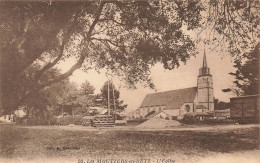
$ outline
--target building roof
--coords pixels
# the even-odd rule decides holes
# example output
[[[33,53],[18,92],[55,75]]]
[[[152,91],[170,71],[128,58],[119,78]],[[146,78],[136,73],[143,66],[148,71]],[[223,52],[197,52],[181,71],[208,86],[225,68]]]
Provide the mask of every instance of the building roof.
[[[197,91],[197,87],[190,87],[192,88],[188,88],[175,90],[163,92],[160,92],[146,95],[140,107],[140,108],[144,107],[161,106],[166,106],[165,110],[166,109],[178,109],[185,103],[189,103],[194,101]]]
[[[164,110],[163,110],[159,112],[156,112],[148,117],[146,118],[150,118],[149,119],[154,117],[162,113],[167,115],[170,116],[168,113],[164,112]]]

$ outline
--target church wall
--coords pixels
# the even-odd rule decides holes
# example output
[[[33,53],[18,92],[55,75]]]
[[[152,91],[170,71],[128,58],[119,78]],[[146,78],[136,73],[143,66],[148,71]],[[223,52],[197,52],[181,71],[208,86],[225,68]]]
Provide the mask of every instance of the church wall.
[[[194,103],[184,103],[179,110],[179,115],[177,116],[182,116],[188,112],[193,112],[194,108]]]
[[[207,109],[209,106],[209,110],[214,110],[214,96],[213,87],[213,83],[211,75],[208,75],[204,76],[199,76],[198,79],[198,87],[197,96],[197,100],[196,104],[198,105],[202,105],[206,107]],[[199,112],[200,112],[200,110],[196,110]]]
[[[200,89],[202,90],[198,90],[198,96],[197,105],[202,105],[206,107],[207,108],[209,107],[210,112],[212,110],[214,110],[214,102],[213,89],[208,89],[210,90],[204,89]]]
[[[198,102],[204,103],[202,102],[209,102],[207,101],[212,102],[214,102],[213,89],[211,88],[207,89],[198,89]]]

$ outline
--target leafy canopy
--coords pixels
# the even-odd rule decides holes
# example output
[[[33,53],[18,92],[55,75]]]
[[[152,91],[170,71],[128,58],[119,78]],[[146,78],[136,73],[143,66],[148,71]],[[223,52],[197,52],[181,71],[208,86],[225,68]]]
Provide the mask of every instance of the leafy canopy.
[[[0,34],[4,39],[0,39],[1,53],[1,100],[1,109],[7,112],[11,112],[34,94],[48,87],[69,77],[76,70],[80,68],[86,71],[91,68],[99,69],[107,68],[117,75],[129,85],[133,86],[140,81],[151,83],[149,76],[151,66],[158,62],[162,63],[166,69],[172,69],[178,67],[181,61],[185,63],[191,56],[196,55],[195,43],[190,36],[186,34],[184,30],[193,30],[207,28],[217,32],[219,36],[230,43],[230,47],[240,46],[230,51],[232,55],[241,55],[239,49],[249,48],[246,44],[251,41],[248,37],[251,33],[255,36],[259,21],[257,13],[259,7],[256,1],[226,1],[210,0],[206,4],[198,0],[172,1],[83,1],[69,2],[55,1],[51,2],[43,1],[36,2],[28,1],[19,2],[13,1],[0,1]],[[78,60],[65,72],[45,77],[61,61],[71,58]],[[29,76],[31,84],[25,87],[19,83]],[[27,71],[37,64],[32,74]]]

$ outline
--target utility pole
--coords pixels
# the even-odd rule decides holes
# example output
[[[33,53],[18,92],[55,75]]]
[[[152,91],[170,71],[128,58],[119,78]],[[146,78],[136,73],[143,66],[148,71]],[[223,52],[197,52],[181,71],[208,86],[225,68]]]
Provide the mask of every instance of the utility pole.
[[[111,83],[112,83],[111,87],[112,87],[113,98],[114,110],[114,115],[116,121],[116,105],[115,100],[114,87],[112,79],[111,78]]]
[[[110,82],[108,78],[108,115],[110,115],[110,87],[109,89]]]

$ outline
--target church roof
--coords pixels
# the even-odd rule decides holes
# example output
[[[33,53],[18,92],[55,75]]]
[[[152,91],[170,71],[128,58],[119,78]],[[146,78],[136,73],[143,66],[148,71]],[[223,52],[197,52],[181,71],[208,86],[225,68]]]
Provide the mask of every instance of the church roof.
[[[166,106],[165,109],[178,109],[185,103],[193,102],[195,98],[197,91],[197,87],[193,87],[189,88],[174,90],[164,92],[160,92],[146,95],[140,107],[140,108],[144,107],[161,106]]]

